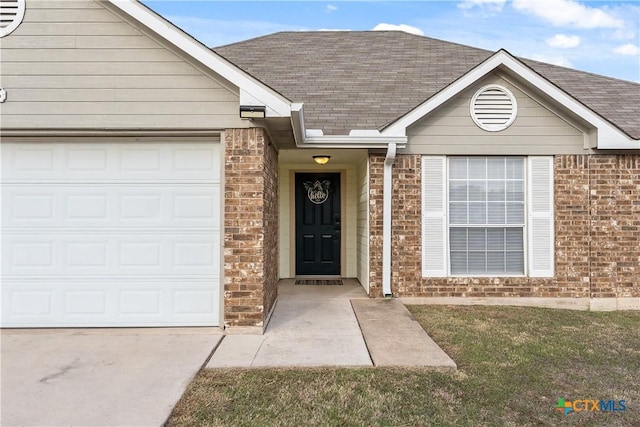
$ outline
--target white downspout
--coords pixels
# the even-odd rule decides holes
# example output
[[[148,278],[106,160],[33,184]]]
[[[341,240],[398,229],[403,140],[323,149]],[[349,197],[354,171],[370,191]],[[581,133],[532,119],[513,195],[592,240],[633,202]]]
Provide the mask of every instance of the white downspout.
[[[383,169],[383,246],[382,263],[382,288],[383,296],[391,296],[391,260],[392,226],[392,178],[393,166],[396,156],[396,143],[389,143]]]

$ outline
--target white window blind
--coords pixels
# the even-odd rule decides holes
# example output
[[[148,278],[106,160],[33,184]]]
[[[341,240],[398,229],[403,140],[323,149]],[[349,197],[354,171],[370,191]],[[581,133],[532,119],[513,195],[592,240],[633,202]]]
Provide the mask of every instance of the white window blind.
[[[524,254],[525,201],[524,190],[524,157],[451,157],[449,161],[449,222],[450,270],[452,275],[521,275],[525,273]]]

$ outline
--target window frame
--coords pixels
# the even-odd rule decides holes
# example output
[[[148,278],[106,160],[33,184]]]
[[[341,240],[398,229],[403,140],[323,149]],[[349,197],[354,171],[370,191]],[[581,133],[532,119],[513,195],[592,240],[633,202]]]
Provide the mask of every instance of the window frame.
[[[526,201],[526,255],[525,276],[529,278],[552,278],[556,276],[556,254],[555,155],[522,155],[525,159]],[[449,251],[447,218],[448,214],[447,202],[448,198],[448,168],[447,155],[422,155],[420,166],[421,184],[421,278],[451,278],[448,256]],[[512,276],[474,274],[464,277],[490,277],[495,278]]]
[[[457,278],[516,278],[529,277],[529,224],[528,212],[529,208],[529,198],[528,165],[527,156],[515,155],[507,155],[501,156],[497,155],[477,156],[451,155],[445,157],[445,192],[444,196],[445,208],[445,235],[446,277]],[[450,219],[450,160],[456,158],[479,158],[486,159],[491,158],[517,158],[522,160],[523,184],[523,222],[522,226],[523,238],[523,273],[470,273],[468,274],[452,273],[452,262],[450,242],[450,231],[452,227]],[[498,229],[513,228],[520,228],[520,225],[515,226],[505,225],[492,226],[488,224],[468,224],[466,225],[453,225],[453,227],[464,228],[494,228]]]

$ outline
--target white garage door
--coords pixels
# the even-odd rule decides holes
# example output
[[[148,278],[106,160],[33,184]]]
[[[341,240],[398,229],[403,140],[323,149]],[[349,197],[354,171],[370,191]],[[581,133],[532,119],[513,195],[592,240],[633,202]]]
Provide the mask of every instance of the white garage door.
[[[214,326],[219,324],[220,290],[220,146],[217,140],[208,142],[98,143],[2,143],[2,327]]]

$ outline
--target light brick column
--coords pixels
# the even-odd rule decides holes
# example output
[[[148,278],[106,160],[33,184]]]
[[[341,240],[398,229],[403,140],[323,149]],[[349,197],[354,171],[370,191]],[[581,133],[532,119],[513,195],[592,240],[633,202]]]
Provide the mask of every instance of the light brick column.
[[[422,278],[422,271],[421,226],[422,222],[421,191],[421,155],[401,155],[396,158],[393,173],[393,199],[392,215],[393,219],[392,234],[392,290],[395,295],[410,295],[419,294]]]
[[[374,298],[382,296],[382,260],[383,238],[383,194],[384,178],[383,174],[385,154],[369,154],[369,234],[370,240],[369,245],[369,277],[370,297]]]
[[[259,127],[248,129],[230,129],[225,132],[225,159],[224,278],[224,323],[226,328],[237,329],[255,328],[255,332],[260,333],[277,298],[278,266],[278,221],[277,154],[265,131]]]

